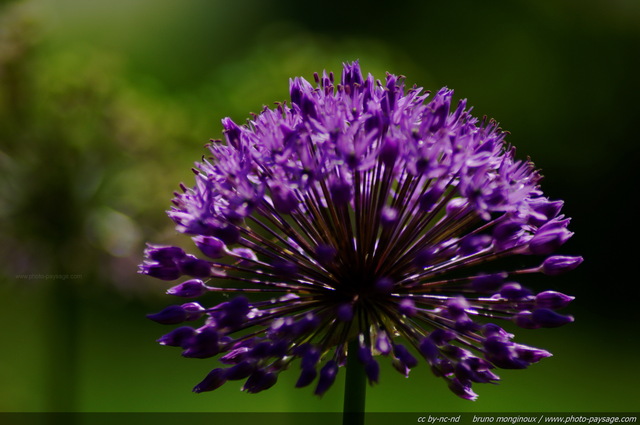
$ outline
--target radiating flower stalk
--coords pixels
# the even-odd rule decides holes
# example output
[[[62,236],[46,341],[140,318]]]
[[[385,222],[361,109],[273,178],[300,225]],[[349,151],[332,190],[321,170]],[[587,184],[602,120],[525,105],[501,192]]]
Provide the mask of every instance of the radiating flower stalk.
[[[188,254],[180,247],[149,245],[140,272],[167,281],[188,277],[166,292],[176,297],[195,298],[214,293],[229,295],[229,300],[210,307],[191,301],[171,306],[148,318],[163,324],[199,323],[174,329],[159,339],[161,345],[181,347],[186,358],[218,357],[223,366],[213,369],[193,390],[198,393],[214,390],[229,381],[244,380],[243,390],[253,394],[273,387],[281,371],[291,368],[300,373],[295,387],[313,386],[315,394],[322,395],[332,386],[344,364],[356,362],[370,384],[379,382],[379,360],[385,358],[404,376],[423,361],[459,397],[476,400],[471,384],[497,382],[496,368],[521,369],[551,355],[548,351],[516,343],[499,322],[509,322],[526,329],[561,326],[574,320],[557,312],[574,298],[555,291],[533,292],[518,283],[527,274],[555,275],[576,268],[582,257],[551,256],[572,234],[567,227],[569,219],[560,214],[563,202],[548,200],[539,189],[540,175],[531,161],[515,159],[515,149],[504,141],[505,134],[493,120],[473,118],[464,100],[452,107],[453,91],[443,88],[431,98],[418,87],[406,89],[402,78],[387,74],[385,82],[363,77],[358,62],[344,65],[340,84],[336,84],[332,73],[315,74],[315,86],[300,77],[290,81],[291,102],[267,108],[240,127],[229,118],[223,120],[225,141],[215,140],[208,147],[211,155],[195,167],[196,185],[176,194],[170,214],[179,232],[190,234],[200,254]]]

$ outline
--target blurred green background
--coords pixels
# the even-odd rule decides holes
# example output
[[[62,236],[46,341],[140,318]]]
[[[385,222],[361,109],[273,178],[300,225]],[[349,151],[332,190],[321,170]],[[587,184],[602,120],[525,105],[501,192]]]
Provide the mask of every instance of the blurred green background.
[[[166,330],[143,316],[172,302],[163,283],[136,274],[145,241],[188,244],[188,238],[177,237],[165,212],[180,181],[192,185],[191,166],[200,158],[209,139],[220,137],[220,120],[227,115],[242,123],[250,113],[288,97],[288,79],[327,69],[339,72],[342,62],[359,59],[364,70],[382,79],[385,71],[407,76],[407,81],[433,91],[446,85],[474,106],[474,114],[497,118],[522,157],[529,155],[544,172],[543,190],[553,198],[562,198],[576,234],[562,252],[583,255],[586,263],[570,275],[550,279],[547,285],[578,297],[570,309],[577,319],[574,324],[555,330],[517,331],[517,341],[549,349],[555,355],[524,371],[503,371],[501,385],[477,385],[478,402],[458,400],[422,365],[407,380],[384,363],[380,384],[368,391],[367,410],[388,412],[495,411],[617,412],[639,410],[638,278],[631,265],[637,262],[638,212],[633,201],[638,196],[638,98],[640,94],[640,4],[637,0],[417,1],[386,3],[370,1],[220,0],[0,1],[0,411],[168,412],[207,411],[341,411],[342,391],[340,383],[320,400],[308,390],[293,389],[298,372],[283,373],[276,387],[256,395],[242,394],[233,382],[214,392],[196,395],[189,391],[216,363],[210,360],[181,359],[179,350],[158,346],[154,341]]]

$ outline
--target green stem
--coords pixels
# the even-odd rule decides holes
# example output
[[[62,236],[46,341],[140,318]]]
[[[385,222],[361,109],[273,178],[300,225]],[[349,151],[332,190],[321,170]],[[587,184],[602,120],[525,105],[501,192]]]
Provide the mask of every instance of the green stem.
[[[343,419],[343,425],[364,425],[364,419],[367,379],[364,365],[358,360],[358,343],[357,339],[349,343],[346,372],[344,402]]]

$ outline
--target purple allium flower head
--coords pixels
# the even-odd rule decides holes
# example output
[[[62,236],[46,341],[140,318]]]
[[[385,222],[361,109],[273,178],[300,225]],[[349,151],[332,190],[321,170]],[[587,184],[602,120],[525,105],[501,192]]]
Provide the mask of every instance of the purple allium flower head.
[[[507,321],[524,328],[556,327],[573,321],[572,317],[556,312],[574,298],[555,291],[533,292],[519,282],[525,273],[559,274],[579,266],[581,257],[549,256],[573,234],[567,228],[569,219],[559,214],[563,203],[545,198],[539,187],[540,176],[530,161],[518,160],[495,121],[474,119],[464,100],[452,107],[452,91],[444,88],[431,98],[417,86],[406,90],[401,78],[389,74],[383,82],[362,75],[358,62],[344,65],[341,82],[335,85],[333,74],[315,75],[316,86],[299,77],[290,81],[291,103],[265,109],[241,127],[229,119],[223,120],[225,140],[210,143],[211,157],[197,164],[196,185],[177,194],[169,214],[180,232],[191,235],[201,254],[193,256],[176,247],[149,245],[140,272],[164,280],[187,279],[166,291],[173,296],[205,299],[208,293],[226,293],[229,301],[206,307],[194,302],[172,306],[148,318],[166,324],[197,322],[197,326],[181,326],[159,339],[160,344],[181,347],[185,357],[218,357],[227,367],[213,369],[195,388],[196,392],[210,391],[231,380],[245,380],[243,389],[254,394],[275,385],[279,373],[294,364],[299,371],[297,387],[313,386],[319,396],[332,386],[350,348],[356,347],[370,383],[379,382],[379,360],[384,357],[405,376],[423,362],[460,398],[476,399],[472,384],[498,381],[495,368],[520,369],[551,355],[547,351],[519,344],[497,323]],[[519,255],[517,262],[503,260]],[[508,264],[533,264],[515,268]]]

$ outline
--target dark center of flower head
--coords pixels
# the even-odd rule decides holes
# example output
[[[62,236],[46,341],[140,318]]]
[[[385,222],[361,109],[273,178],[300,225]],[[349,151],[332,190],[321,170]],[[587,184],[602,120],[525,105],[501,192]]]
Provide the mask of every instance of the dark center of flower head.
[[[210,308],[193,301],[169,307],[149,318],[166,325],[200,320],[200,327],[181,326],[160,338],[160,344],[181,347],[185,357],[205,358],[217,356],[226,367],[214,368],[193,391],[210,391],[230,380],[245,380],[244,391],[259,392],[274,385],[280,372],[298,363],[298,388],[316,383],[315,393],[321,395],[331,386],[350,349],[356,351],[371,384],[379,380],[379,356],[388,357],[395,368],[406,375],[422,356],[435,375],[443,378],[456,395],[475,400],[472,383],[496,382],[495,368],[523,368],[551,354],[546,351],[515,343],[512,335],[493,322],[508,320],[523,328],[556,327],[574,320],[556,312],[573,298],[551,290],[535,294],[517,282],[525,273],[559,274],[579,266],[581,257],[549,256],[572,235],[561,212],[562,202],[546,199],[538,186],[539,175],[531,162],[518,160],[495,122],[475,120],[462,100],[452,111],[452,91],[443,88],[431,100],[416,87],[406,91],[400,79],[389,74],[385,82],[363,77],[357,63],[345,65],[340,84],[335,85],[333,74],[316,75],[316,87],[299,77],[291,81],[291,104],[266,109],[242,127],[225,118],[225,142],[215,141],[209,147],[212,157],[199,165],[194,188],[182,187],[169,214],[179,231],[190,235],[203,256],[188,254],[179,247],[149,245],[141,272],[165,280],[192,277],[167,291],[173,296],[195,298],[213,292],[235,295]],[[530,267],[503,267],[503,260],[516,256],[535,262]]]

